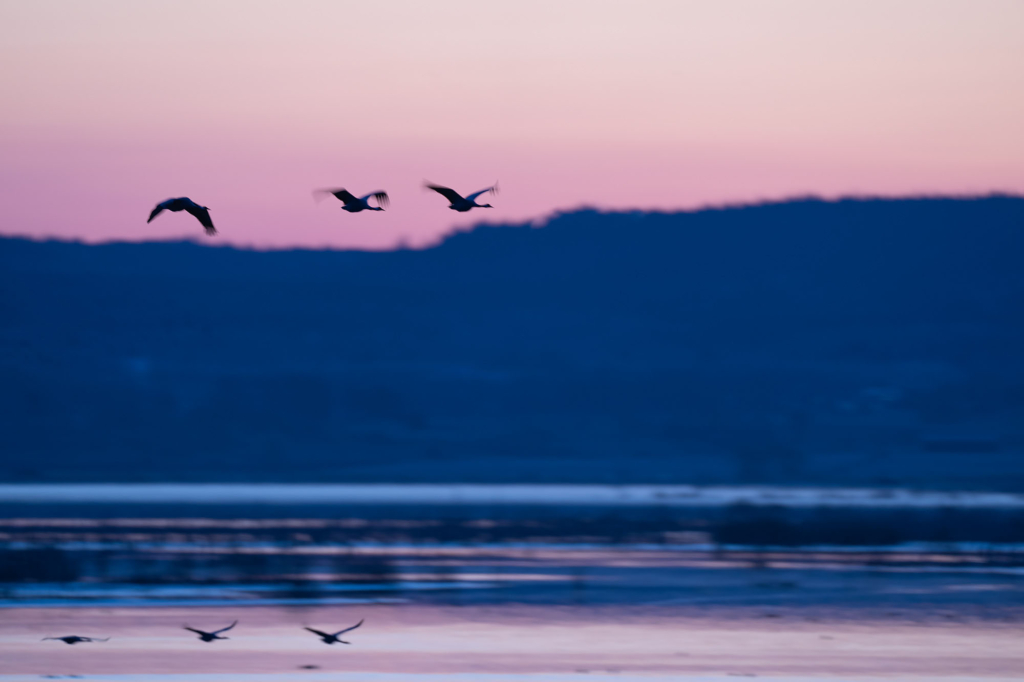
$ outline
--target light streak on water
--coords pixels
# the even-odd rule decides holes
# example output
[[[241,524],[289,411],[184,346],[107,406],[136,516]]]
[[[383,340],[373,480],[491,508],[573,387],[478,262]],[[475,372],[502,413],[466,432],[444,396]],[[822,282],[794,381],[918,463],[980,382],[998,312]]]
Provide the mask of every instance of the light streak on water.
[[[353,484],[2,484],[0,488],[0,503],[19,504],[117,503],[122,504],[179,504],[408,505],[494,506],[509,505],[641,507],[717,507],[731,505],[772,506],[798,508],[833,507],[904,508],[983,508],[1024,509],[1024,495],[1014,493],[855,488],[799,488],[764,486],[606,485],[543,485]]]

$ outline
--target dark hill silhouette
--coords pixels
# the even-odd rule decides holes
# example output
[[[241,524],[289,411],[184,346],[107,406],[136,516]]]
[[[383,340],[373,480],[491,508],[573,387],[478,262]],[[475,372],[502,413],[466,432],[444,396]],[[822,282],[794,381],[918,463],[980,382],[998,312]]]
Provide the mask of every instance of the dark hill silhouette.
[[[9,481],[94,480],[751,482],[1024,489],[1024,198],[990,197],[971,199],[800,201],[683,213],[565,213],[540,229],[525,225],[481,226],[424,251],[364,252],[302,251],[255,252],[182,243],[88,245],[0,238],[0,478]]]

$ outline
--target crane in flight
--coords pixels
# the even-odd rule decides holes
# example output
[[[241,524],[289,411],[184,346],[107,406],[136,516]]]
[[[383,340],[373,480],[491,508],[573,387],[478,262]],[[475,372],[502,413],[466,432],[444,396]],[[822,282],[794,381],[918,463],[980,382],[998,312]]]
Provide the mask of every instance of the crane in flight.
[[[361,626],[365,619],[361,619],[357,624],[348,628],[344,629],[332,634],[320,631],[313,628],[307,627],[303,628],[319,636],[324,643],[329,644],[333,644],[338,642],[346,644],[350,644],[350,642],[340,639],[340,635],[353,630]]]
[[[110,637],[102,639],[73,635],[72,636],[54,637],[46,637],[41,641],[54,640],[62,641],[67,644],[71,645],[82,642],[86,643],[93,642],[104,642],[109,641]]]
[[[389,197],[385,191],[378,191],[372,192],[361,197],[357,197],[342,187],[337,189],[323,189],[314,191],[314,196],[319,198],[326,194],[330,194],[334,196],[343,203],[342,210],[352,213],[360,212],[365,210],[374,211],[383,211],[389,204]],[[371,206],[369,202],[369,198],[373,198],[377,201],[377,206]]]
[[[438,193],[445,197],[450,203],[449,209],[461,212],[466,212],[474,208],[494,208],[489,204],[480,204],[476,202],[477,198],[488,193],[496,195],[498,191],[498,184],[496,183],[492,186],[473,193],[463,197],[452,189],[426,182],[425,187]]]
[[[228,639],[230,638],[220,636],[220,634],[229,630],[236,626],[238,622],[236,619],[231,625],[212,632],[206,632],[198,629],[192,628],[186,625],[183,629],[196,633],[203,642],[211,642],[220,639]]]
[[[147,224],[163,211],[168,210],[172,212],[186,211],[195,217],[203,226],[207,235],[211,236],[217,234],[216,230],[209,215],[209,208],[198,204],[186,197],[168,199],[158,204],[152,211],[147,221]]]

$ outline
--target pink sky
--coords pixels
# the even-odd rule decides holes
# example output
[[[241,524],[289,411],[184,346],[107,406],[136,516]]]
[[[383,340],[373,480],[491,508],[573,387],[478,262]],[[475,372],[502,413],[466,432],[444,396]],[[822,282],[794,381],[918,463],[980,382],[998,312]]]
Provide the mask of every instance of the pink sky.
[[[643,1],[561,0],[502,2],[183,0],[172,2],[123,0],[0,2],[0,196],[2,233],[89,240],[205,237],[188,214],[167,214],[146,226],[149,209],[164,198],[185,195],[209,206],[221,234],[213,242],[268,247],[295,245],[381,247],[428,244],[454,227],[476,222],[532,219],[577,206],[668,209],[804,195],[1024,192],[1024,3],[1017,0],[795,0]],[[393,197],[387,213],[348,215],[331,202],[313,203],[310,190],[341,185],[359,194],[385,188]],[[493,209],[455,215],[442,198],[420,189],[424,178],[468,193],[500,179],[502,190]]]

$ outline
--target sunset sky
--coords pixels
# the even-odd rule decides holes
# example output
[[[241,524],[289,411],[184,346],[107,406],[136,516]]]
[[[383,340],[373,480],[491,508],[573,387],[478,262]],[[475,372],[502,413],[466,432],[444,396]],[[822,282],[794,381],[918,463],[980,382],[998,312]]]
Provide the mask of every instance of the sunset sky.
[[[531,219],[584,205],[621,209],[670,209],[806,195],[1024,192],[1024,2],[1017,0],[747,0],[685,1],[519,0],[515,2],[270,0],[146,1],[0,0],[0,199],[3,234],[88,240],[190,238],[236,245],[381,248],[431,243],[453,228],[477,222]],[[348,215],[335,200],[314,203],[311,189],[343,185],[358,194],[385,188],[393,200],[389,212]],[[425,179],[468,193],[500,180],[495,209],[456,215],[441,197],[421,189]],[[168,214],[144,223],[155,202],[186,195],[209,207],[221,234],[210,240],[188,214]]]

